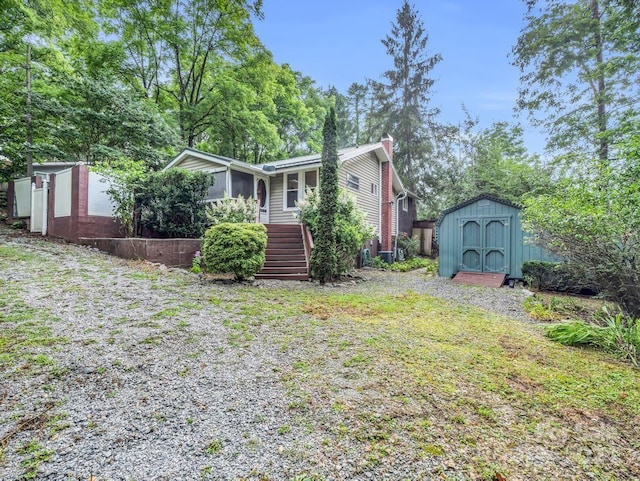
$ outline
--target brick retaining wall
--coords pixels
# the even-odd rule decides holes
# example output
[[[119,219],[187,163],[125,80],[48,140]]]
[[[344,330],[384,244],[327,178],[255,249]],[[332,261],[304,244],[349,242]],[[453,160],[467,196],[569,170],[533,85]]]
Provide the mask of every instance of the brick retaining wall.
[[[163,264],[168,266],[181,267],[191,267],[194,254],[201,249],[201,243],[199,239],[158,239],[136,238],[79,238],[78,244],[91,246],[119,257],[127,259],[142,259]]]

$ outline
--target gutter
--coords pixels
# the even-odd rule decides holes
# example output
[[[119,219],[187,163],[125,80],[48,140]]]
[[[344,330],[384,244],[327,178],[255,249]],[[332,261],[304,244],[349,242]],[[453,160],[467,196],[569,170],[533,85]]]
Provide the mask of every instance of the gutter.
[[[395,263],[397,256],[397,247],[399,232],[399,228],[400,206],[400,201],[404,200],[408,195],[408,191],[404,190],[398,194],[395,199],[396,205],[396,233],[393,252],[393,258]]]

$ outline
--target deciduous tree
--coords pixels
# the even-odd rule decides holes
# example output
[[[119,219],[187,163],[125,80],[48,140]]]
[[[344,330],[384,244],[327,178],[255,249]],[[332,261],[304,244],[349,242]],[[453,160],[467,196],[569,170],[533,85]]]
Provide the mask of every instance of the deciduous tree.
[[[640,69],[640,56],[638,52],[638,32],[640,28],[640,11],[635,3],[615,0],[528,0],[529,9],[525,19],[527,23],[513,50],[513,62],[521,71],[521,85],[518,106],[521,110],[529,112],[533,121],[548,130],[548,147],[553,150],[585,158],[596,157],[606,164],[611,158],[610,146],[621,139],[638,118],[639,113],[640,85],[637,80]]]

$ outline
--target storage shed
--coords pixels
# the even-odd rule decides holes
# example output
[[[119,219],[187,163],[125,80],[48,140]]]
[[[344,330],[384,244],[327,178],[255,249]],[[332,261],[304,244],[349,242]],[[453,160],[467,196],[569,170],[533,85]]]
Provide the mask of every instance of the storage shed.
[[[439,247],[439,275],[443,277],[452,277],[460,271],[467,272],[494,273],[506,274],[507,279],[522,279],[522,263],[530,260],[553,261],[558,260],[543,249],[528,242],[528,236],[522,229],[520,214],[520,207],[510,202],[492,195],[483,194],[442,212],[437,222],[436,229],[436,237]]]

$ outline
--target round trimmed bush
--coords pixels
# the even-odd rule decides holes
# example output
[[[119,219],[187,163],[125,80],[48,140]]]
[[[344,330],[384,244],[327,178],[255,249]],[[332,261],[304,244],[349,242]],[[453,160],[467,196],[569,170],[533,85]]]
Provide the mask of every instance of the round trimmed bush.
[[[210,227],[205,233],[202,248],[202,254],[205,267],[208,272],[217,273],[234,273],[237,279],[241,280],[252,276],[261,270],[264,264],[267,241],[267,235],[265,226],[261,224],[237,223],[223,223]]]

